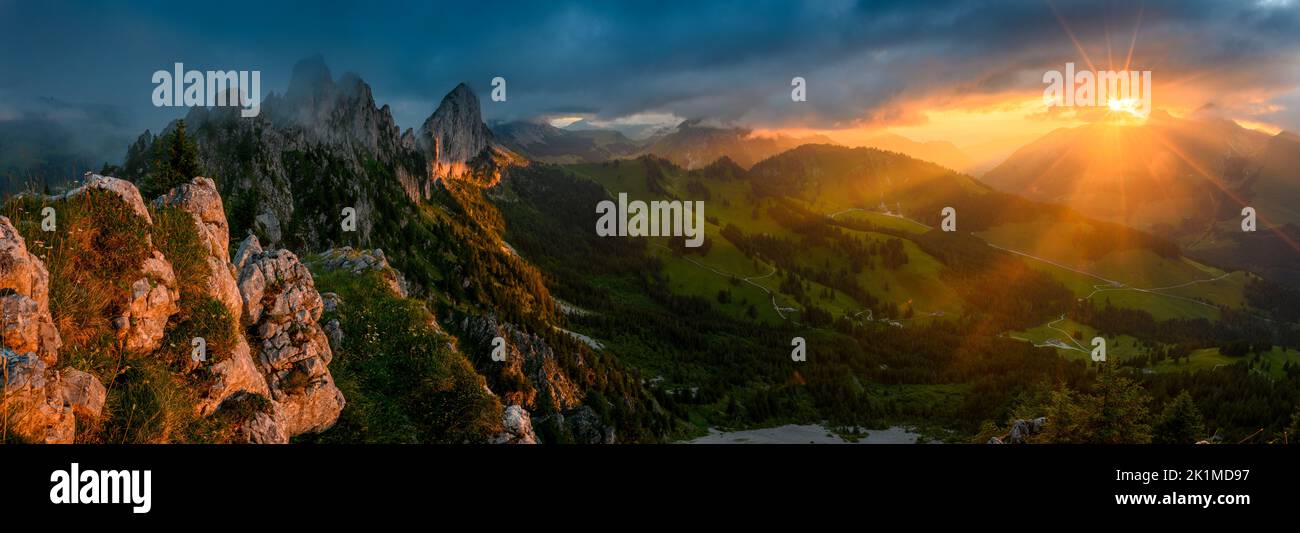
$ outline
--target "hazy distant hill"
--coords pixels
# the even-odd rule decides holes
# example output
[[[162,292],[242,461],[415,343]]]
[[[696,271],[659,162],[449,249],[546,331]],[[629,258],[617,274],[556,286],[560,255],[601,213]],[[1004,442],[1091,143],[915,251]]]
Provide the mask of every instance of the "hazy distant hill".
[[[97,171],[106,163],[115,163],[121,160],[121,151],[134,135],[125,126],[127,121],[120,110],[110,106],[81,104],[43,98],[32,102],[20,103],[22,107],[7,114],[0,113],[0,194],[13,193],[32,185],[39,190],[48,185],[56,189],[67,183],[81,178],[85,171]]]
[[[618,131],[595,129],[562,129],[543,122],[531,121],[516,121],[492,126],[492,131],[500,142],[514,151],[534,160],[550,163],[598,162],[633,155],[644,146],[644,142],[634,141]]]
[[[681,123],[674,131],[656,139],[642,152],[667,159],[687,169],[699,168],[725,156],[746,169],[761,160],[798,146],[811,143],[834,144],[831,140],[823,136],[800,137],[778,136],[755,136],[751,130],[740,128],[725,128],[706,126],[699,120],[689,120]]]
[[[895,134],[883,134],[870,139],[863,144],[875,148],[905,154],[915,158],[936,163],[960,172],[969,172],[974,162],[968,155],[951,143],[946,141],[936,141],[920,142]]]

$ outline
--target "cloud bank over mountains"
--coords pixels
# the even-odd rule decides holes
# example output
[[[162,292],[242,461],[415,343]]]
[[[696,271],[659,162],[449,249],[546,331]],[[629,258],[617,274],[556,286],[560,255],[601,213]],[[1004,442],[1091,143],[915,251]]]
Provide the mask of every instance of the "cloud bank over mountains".
[[[754,128],[843,128],[903,125],[926,121],[926,110],[986,108],[1042,92],[1041,73],[1070,62],[1154,70],[1157,106],[1194,109],[1209,103],[1237,118],[1300,130],[1300,7],[1293,1],[1227,2],[1156,0],[1143,3],[1051,2],[748,2],[741,4],[685,2],[552,2],[489,6],[461,3],[373,7],[368,5],[316,7],[259,5],[256,10],[212,10],[206,6],[148,2],[116,7],[87,2],[0,3],[0,31],[12,45],[0,49],[0,71],[19,74],[0,81],[0,121],[11,121],[40,97],[118,107],[133,132],[178,117],[178,111],[151,106],[149,74],[178,60],[199,69],[261,69],[266,88],[285,87],[295,61],[320,52],[338,72],[355,71],[369,82],[403,127],[417,126],[448,89],[463,79],[484,96],[493,77],[504,76],[509,81],[509,101],[484,107],[487,121],[506,121],[539,117],[581,117],[599,125],[637,116],[703,118]],[[790,79],[796,75],[808,79],[808,102],[790,106]]]

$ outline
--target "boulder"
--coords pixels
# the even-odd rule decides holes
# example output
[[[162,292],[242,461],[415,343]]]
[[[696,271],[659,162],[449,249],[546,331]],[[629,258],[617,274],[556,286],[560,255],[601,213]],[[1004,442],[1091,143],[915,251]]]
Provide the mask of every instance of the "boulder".
[[[277,411],[276,406],[263,395],[244,392],[240,392],[228,398],[222,403],[214,416],[220,417],[226,422],[232,425],[234,432],[232,440],[239,443],[260,444],[286,444],[289,440],[281,416]]]
[[[331,319],[322,327],[328,338],[332,350],[337,351],[341,350],[345,335],[338,319]]]
[[[79,417],[85,417],[94,418],[100,416],[106,401],[107,391],[97,378],[90,374],[76,369],[68,368],[60,371],[60,381],[64,403]]]
[[[232,350],[230,356],[212,365],[209,371],[211,378],[207,389],[196,406],[201,416],[206,416],[214,412],[225,400],[239,393],[253,393],[268,397],[270,393],[266,380],[257,367],[252,357],[250,347],[243,335],[236,335],[236,345]]]
[[[342,303],[342,299],[338,294],[331,292],[327,292],[325,293],[321,293],[321,297],[323,302],[323,312],[328,313],[335,312]]]
[[[252,444],[287,444],[290,436],[285,433],[284,424],[272,413],[254,412],[242,427],[242,433],[240,441]]]
[[[43,359],[30,353],[18,354],[8,349],[0,348],[0,355],[5,366],[5,375],[0,375],[0,381],[3,385],[3,403],[7,411],[7,431],[31,443],[65,444],[73,442],[75,435],[75,413],[65,405],[58,382],[58,373],[48,369]]]
[[[57,361],[57,351],[62,341],[47,309],[43,310],[38,302],[17,292],[0,296],[0,338],[4,346],[18,353],[33,353],[40,357],[49,365]],[[2,288],[0,292],[12,289]]]
[[[986,444],[1022,444],[1026,442],[1028,436],[1041,432],[1046,426],[1047,422],[1045,416],[1033,419],[1017,419],[1012,422],[1011,427],[1006,435],[991,437]]]

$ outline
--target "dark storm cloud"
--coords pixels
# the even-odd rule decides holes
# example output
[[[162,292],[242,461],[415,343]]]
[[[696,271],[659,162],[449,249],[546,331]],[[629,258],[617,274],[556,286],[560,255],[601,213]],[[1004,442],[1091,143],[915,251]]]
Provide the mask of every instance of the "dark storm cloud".
[[[60,2],[21,3],[0,1],[0,32],[6,44],[0,51],[0,97],[16,102],[40,96],[117,106],[129,111],[140,126],[156,127],[178,111],[151,107],[149,74],[178,60],[198,68],[261,69],[264,90],[284,91],[294,61],[321,52],[336,74],[355,70],[372,85],[378,102],[390,104],[402,126],[417,126],[456,82],[466,81],[484,96],[494,75],[508,79],[509,102],[485,104],[487,119],[502,120],[548,114],[585,114],[604,120],[649,111],[766,126],[832,127],[906,118],[908,102],[1041,89],[1041,71],[1084,60],[1061,25],[1063,20],[1099,68],[1110,60],[1122,64],[1142,10],[1134,67],[1155,70],[1159,80],[1193,79],[1229,99],[1234,91],[1284,91],[1297,85],[1300,19],[1295,2],[1174,1],[1124,2],[793,2],[748,1],[608,2],[300,3],[208,3],[143,2],[122,6]],[[809,79],[809,102],[791,106],[788,96],[793,75]]]

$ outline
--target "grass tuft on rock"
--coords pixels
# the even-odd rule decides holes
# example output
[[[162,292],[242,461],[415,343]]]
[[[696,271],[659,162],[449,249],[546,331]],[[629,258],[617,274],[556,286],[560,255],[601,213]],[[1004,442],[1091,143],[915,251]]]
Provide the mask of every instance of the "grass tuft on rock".
[[[229,356],[237,341],[236,322],[222,303],[206,294],[207,254],[190,213],[176,208],[151,209],[152,226],[110,191],[90,190],[72,199],[60,200],[37,196],[16,196],[0,208],[23,236],[30,251],[44,261],[50,275],[50,312],[63,341],[59,359],[60,366],[80,369],[96,375],[108,390],[105,409],[99,420],[78,420],[76,442],[101,443],[225,442],[233,434],[226,418],[198,418],[196,407],[200,394],[208,385],[207,369]],[[140,266],[151,253],[155,246],[173,266],[181,296],[178,313],[172,317],[159,350],[146,354],[125,353],[111,322],[128,304],[131,284],[140,277]],[[191,344],[195,337],[205,338],[208,359],[193,370]],[[47,232],[42,229],[46,206],[55,208],[55,231]]]
[[[29,250],[45,262],[50,278],[50,312],[64,343],[64,350],[89,352],[86,348],[102,352],[105,346],[104,336],[112,337],[112,320],[127,305],[130,284],[138,278],[140,265],[149,254],[149,223],[133,211],[113,193],[100,190],[90,190],[69,200],[54,200],[48,197],[26,196],[15,197],[0,209],[0,213],[8,217],[23,236]],[[48,232],[42,229],[45,207],[54,207],[55,230]],[[117,359],[115,350],[107,350],[115,353],[102,353],[105,357]],[[102,381],[113,376],[98,374]],[[91,364],[100,369],[105,365]]]

